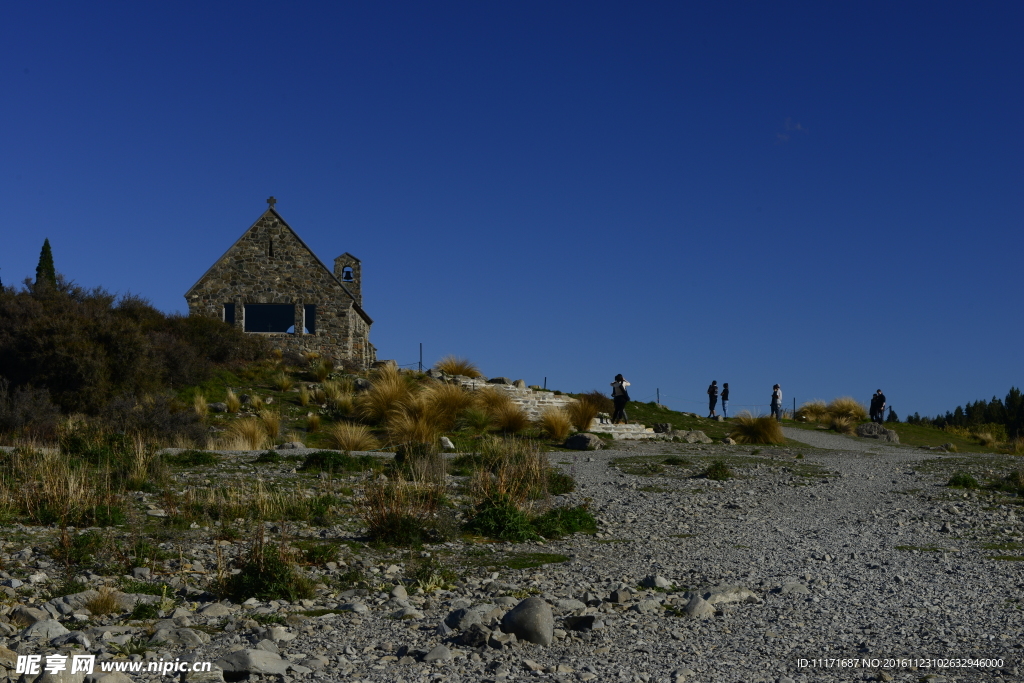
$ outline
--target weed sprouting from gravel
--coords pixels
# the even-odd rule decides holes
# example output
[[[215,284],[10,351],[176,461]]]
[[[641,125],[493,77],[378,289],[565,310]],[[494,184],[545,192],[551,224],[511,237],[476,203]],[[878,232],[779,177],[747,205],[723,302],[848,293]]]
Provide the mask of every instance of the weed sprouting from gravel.
[[[734,476],[732,471],[725,462],[726,461],[720,459],[712,462],[703,475],[705,478],[716,481],[723,481],[731,478]]]
[[[947,483],[947,487],[970,489],[979,489],[979,482],[971,475],[965,472],[957,472],[951,477]]]

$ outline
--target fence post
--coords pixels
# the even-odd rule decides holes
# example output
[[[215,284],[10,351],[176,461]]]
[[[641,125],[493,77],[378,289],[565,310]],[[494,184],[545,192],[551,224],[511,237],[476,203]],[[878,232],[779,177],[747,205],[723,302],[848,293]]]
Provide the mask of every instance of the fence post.
[[[656,388],[656,401],[660,406],[660,388]]]
[[[422,372],[423,364],[423,346],[422,341],[419,345],[419,354],[418,371]]]

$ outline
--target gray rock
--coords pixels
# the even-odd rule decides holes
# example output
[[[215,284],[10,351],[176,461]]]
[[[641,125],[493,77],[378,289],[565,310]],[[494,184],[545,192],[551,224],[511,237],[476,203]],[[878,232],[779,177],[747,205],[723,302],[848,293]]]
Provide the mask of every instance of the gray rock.
[[[671,436],[676,437],[688,443],[696,443],[709,444],[713,442],[704,432],[699,430],[685,431],[686,430],[680,431],[679,430],[671,432]]]
[[[691,598],[682,612],[688,617],[696,619],[702,619],[710,617],[715,614],[715,608],[698,595]]]
[[[502,650],[511,648],[517,641],[517,636],[513,633],[506,633],[500,630],[496,630],[491,632],[487,642],[488,646],[494,649]]]
[[[673,585],[671,581],[659,575],[649,575],[642,580],[641,585],[647,588],[667,588]]]
[[[288,663],[275,653],[257,649],[243,649],[229,654],[216,662],[215,665],[228,672],[254,674],[270,674],[283,675],[287,673]]]
[[[90,649],[92,645],[90,638],[83,631],[72,631],[72,632],[54,637],[50,641],[50,645],[59,646],[73,644],[81,645],[84,649]]]
[[[777,591],[779,594],[786,595],[792,594],[799,595],[803,595],[810,594],[810,591],[805,584],[797,582],[789,582],[780,587]]]
[[[488,383],[493,384],[508,385],[512,385],[513,383],[511,379],[506,377],[494,377],[487,380]]]
[[[18,579],[14,578],[8,578],[0,581],[0,585],[12,588],[16,588],[20,587],[24,585],[22,581]]]
[[[223,402],[214,402],[208,404],[208,408],[210,412],[219,413],[227,413],[227,404]]]
[[[554,608],[561,612],[566,612],[580,610],[587,608],[585,603],[575,599],[558,599],[554,601]]]
[[[54,673],[43,672],[39,677],[35,679],[35,683],[83,683],[87,672],[82,671],[74,673],[71,673],[70,659],[69,664],[64,670]]]
[[[407,589],[402,585],[396,585],[390,593],[391,597],[401,599],[407,599],[408,597]]]
[[[653,423],[652,427],[655,433],[664,434],[670,432],[673,428],[671,423]]]
[[[131,678],[124,673],[120,672],[111,672],[105,674],[101,673],[93,679],[94,683],[133,683]],[[220,670],[216,670],[223,680]],[[193,680],[195,679],[189,678],[187,680]]]
[[[428,663],[436,661],[450,661],[453,657],[449,649],[443,645],[438,645],[424,655],[422,661]]]
[[[220,602],[216,602],[205,606],[199,610],[199,613],[207,617],[221,617],[230,615],[233,611],[228,607]]]
[[[641,613],[647,614],[656,613],[661,611],[661,604],[655,600],[648,599],[646,600],[642,600],[631,607],[631,610]]]
[[[459,639],[459,642],[466,646],[475,648],[487,644],[492,632],[489,628],[479,623],[475,623],[465,630]]]
[[[627,588],[622,588],[614,591],[610,594],[608,602],[623,604],[630,601],[633,596],[632,592]]]
[[[36,608],[29,607],[25,605],[20,605],[11,612],[10,617],[14,620],[30,625],[40,621],[48,620],[51,616],[47,611]]]
[[[23,639],[28,638],[41,638],[48,641],[62,635],[68,634],[70,631],[57,621],[52,619],[44,619],[35,622],[23,630],[20,634]]]
[[[223,670],[212,667],[210,671],[200,672],[187,672],[183,674],[184,680],[188,683],[224,683]],[[126,683],[123,680],[116,683]]]
[[[501,625],[502,631],[515,634],[518,639],[548,647],[553,641],[554,621],[550,605],[545,601],[539,598],[527,598],[520,603],[503,617]]]
[[[564,618],[564,624],[568,629],[576,631],[587,631],[604,627],[603,621],[596,615],[592,615],[572,616]]]
[[[177,645],[189,647],[197,647],[206,643],[210,642],[210,636],[202,631],[197,631],[187,628],[178,628],[174,629],[162,629],[155,631],[150,641],[151,643],[162,642],[171,645]]]
[[[710,604],[731,603],[747,603],[756,604],[762,601],[751,591],[745,588],[738,586],[721,586],[710,590],[707,594],[702,597]]]
[[[861,437],[877,439],[884,442],[899,443],[899,436],[894,430],[888,429],[882,425],[872,422],[857,425],[856,431],[857,435]]]
[[[588,433],[578,433],[568,437],[563,446],[566,448],[577,450],[598,450],[604,447],[604,443],[598,436]]]
[[[134,567],[132,570],[132,577],[137,580],[149,580],[151,577],[151,572],[150,568],[142,567]]]
[[[735,445],[737,442],[733,439],[730,437],[727,437],[723,438],[722,443],[726,445]]]
[[[440,444],[443,451],[448,452],[453,452],[457,449],[454,444],[449,437],[443,435],[440,439]]]
[[[516,379],[518,380],[513,381],[512,385],[517,388],[521,389],[525,389],[527,386],[525,383],[525,381],[521,379]]]
[[[496,605],[489,603],[479,605],[457,609],[452,612],[446,617],[445,622],[450,627],[465,631],[473,624],[478,623],[489,627],[501,618],[502,611]]]
[[[341,611],[350,611],[356,613],[365,613],[369,611],[369,609],[363,602],[352,602],[340,605],[337,609]]]

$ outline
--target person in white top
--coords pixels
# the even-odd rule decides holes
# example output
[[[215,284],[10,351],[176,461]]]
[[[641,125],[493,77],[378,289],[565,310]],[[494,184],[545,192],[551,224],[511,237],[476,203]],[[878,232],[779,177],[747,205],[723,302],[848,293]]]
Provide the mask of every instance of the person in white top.
[[[779,384],[774,384],[771,402],[771,415],[776,418],[778,422],[782,423],[782,392]]]
[[[625,387],[630,386],[630,383],[624,379],[623,375],[617,374],[614,381],[611,383],[612,391],[612,397],[614,404],[614,413],[612,417],[612,423],[616,425],[620,421],[627,424],[628,420],[625,411],[625,407],[630,399]]]

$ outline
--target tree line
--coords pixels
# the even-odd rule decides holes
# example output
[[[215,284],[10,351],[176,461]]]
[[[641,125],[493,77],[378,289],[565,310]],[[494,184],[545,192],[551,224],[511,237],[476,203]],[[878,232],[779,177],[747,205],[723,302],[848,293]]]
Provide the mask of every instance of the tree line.
[[[1005,398],[1000,399],[994,395],[989,402],[983,399],[967,403],[934,418],[922,417],[917,413],[907,418],[907,423],[931,425],[939,428],[952,427],[976,430],[992,425],[999,425],[1004,428],[1007,436],[1014,438],[1024,435],[1024,396],[1019,388],[1011,387]]]

